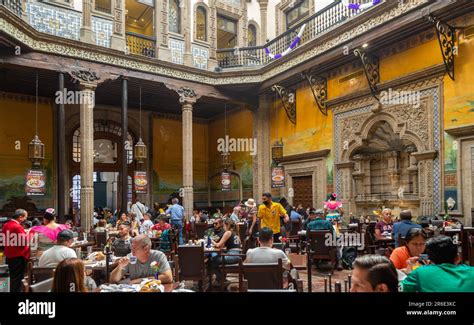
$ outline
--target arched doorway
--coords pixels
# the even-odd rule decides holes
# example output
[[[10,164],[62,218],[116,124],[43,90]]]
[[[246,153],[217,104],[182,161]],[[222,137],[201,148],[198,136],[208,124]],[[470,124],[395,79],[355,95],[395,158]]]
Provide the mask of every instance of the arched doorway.
[[[127,190],[129,203],[133,200],[135,195],[132,190],[133,171],[135,170],[135,162],[133,158],[133,145],[136,140],[129,130],[128,135],[128,143],[122,144],[122,127],[117,123],[112,121],[100,120],[96,120],[94,124],[94,206],[103,208],[107,207],[113,210],[120,208],[120,199],[122,195],[121,180],[122,163],[120,158],[125,151],[127,158],[127,170],[128,186]],[[68,154],[70,166],[69,175],[71,183],[70,204],[74,215],[80,207],[80,155],[81,151],[80,144],[80,130],[78,124],[69,136],[70,150]]]

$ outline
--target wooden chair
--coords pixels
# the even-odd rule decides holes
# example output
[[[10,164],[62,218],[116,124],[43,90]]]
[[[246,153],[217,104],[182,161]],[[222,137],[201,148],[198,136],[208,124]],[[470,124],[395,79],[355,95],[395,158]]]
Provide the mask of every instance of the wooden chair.
[[[206,232],[208,228],[208,223],[206,222],[195,222],[194,225],[194,231],[195,239],[202,239],[206,234]]]
[[[103,231],[105,232],[95,232],[94,237],[95,235],[95,242],[97,248],[98,246],[101,250],[107,243],[107,232]]]
[[[406,245],[406,239],[399,234],[397,241],[398,239],[398,246],[401,247]]]
[[[325,245],[327,233],[332,235],[332,232],[328,230],[312,230],[307,232],[307,243],[306,247],[307,259],[308,291],[312,293],[312,265],[314,259],[321,260],[330,260],[334,269],[336,265],[336,251],[337,247]]]
[[[474,266],[474,237],[473,235],[469,235],[466,241],[467,243],[468,241],[468,253],[467,260],[470,266]]]
[[[219,257],[221,258],[220,271],[222,275],[220,286],[221,291],[224,291],[224,287],[226,276],[229,274],[237,274],[240,276],[241,269],[238,263],[234,264],[225,264],[224,261],[225,256],[237,256],[240,258],[239,262],[246,259],[246,255],[241,253],[231,253],[227,254],[225,253],[221,253]]]
[[[47,279],[54,277],[55,267],[43,267],[33,266],[29,272],[31,272],[28,276],[28,283],[30,287],[34,284],[40,282],[41,282]]]
[[[178,248],[178,277],[180,281],[186,280],[199,281],[199,287],[202,292],[203,290],[203,285],[206,275],[206,268],[204,260],[204,245],[179,245]]]
[[[299,253],[301,252],[300,239],[298,232],[302,230],[303,225],[301,219],[296,219],[298,220],[291,220],[292,225],[290,233],[287,239],[288,241],[289,248],[290,248],[292,252],[296,252]]]
[[[283,290],[283,268],[282,261],[280,258],[277,263],[267,263],[263,264],[259,263],[245,263],[239,262],[239,266],[241,267],[241,271],[239,275],[239,292],[245,292],[248,290]]]
[[[461,239],[462,245],[462,255],[463,261],[469,261],[469,245],[470,247],[469,237],[474,235],[474,227],[463,227],[463,232],[462,230],[460,241]],[[472,265],[474,264],[469,264]]]
[[[375,236],[375,228],[376,222],[370,222],[367,226],[366,230],[365,231],[365,249],[367,253],[371,254],[375,254],[376,250],[382,247],[382,245],[381,244],[377,242],[377,240]]]
[[[30,285],[29,289],[31,293],[32,292],[49,292],[52,288],[53,283],[54,279],[52,278],[50,278],[43,281]]]

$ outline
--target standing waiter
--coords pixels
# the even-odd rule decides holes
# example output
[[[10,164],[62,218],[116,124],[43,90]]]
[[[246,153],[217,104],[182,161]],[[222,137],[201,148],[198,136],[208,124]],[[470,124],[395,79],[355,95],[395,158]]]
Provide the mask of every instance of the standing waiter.
[[[5,250],[6,262],[9,268],[11,280],[11,285],[10,292],[22,292],[22,280],[24,276],[26,265],[30,255],[29,238],[21,224],[27,219],[28,215],[27,211],[22,209],[17,209],[12,219],[11,219],[3,225],[2,231],[5,241]]]

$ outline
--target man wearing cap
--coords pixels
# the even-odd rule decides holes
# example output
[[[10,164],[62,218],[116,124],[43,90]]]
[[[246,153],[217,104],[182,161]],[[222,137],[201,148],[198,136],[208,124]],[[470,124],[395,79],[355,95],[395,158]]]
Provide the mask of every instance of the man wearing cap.
[[[272,202],[272,194],[268,193],[263,193],[262,198],[263,203],[259,206],[257,215],[261,223],[261,227],[268,227],[273,230],[274,242],[280,242],[281,231],[281,227],[280,218],[283,217],[284,223],[289,223],[289,217],[287,212],[280,203]]]
[[[41,256],[38,262],[38,267],[54,267],[62,261],[67,258],[77,258],[76,252],[70,248],[73,242],[74,233],[70,230],[62,230],[57,237],[57,244],[50,248],[45,251]]]
[[[246,215],[248,223],[248,226],[247,235],[253,235],[255,231],[256,233],[257,227],[256,229],[257,215],[257,207],[254,199],[253,198],[249,198],[244,204],[245,205]]]

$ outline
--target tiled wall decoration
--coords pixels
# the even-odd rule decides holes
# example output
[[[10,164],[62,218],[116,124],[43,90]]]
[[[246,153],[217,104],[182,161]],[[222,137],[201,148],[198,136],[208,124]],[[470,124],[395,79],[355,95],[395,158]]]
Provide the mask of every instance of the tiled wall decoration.
[[[109,20],[102,18],[94,16],[92,16],[92,29],[94,33],[96,44],[100,46],[106,47],[110,47],[113,24],[111,20]]]
[[[209,51],[207,48],[195,45],[192,45],[192,54],[193,66],[197,68],[207,70],[208,66]]]
[[[184,41],[171,38],[169,40],[169,46],[171,50],[171,59],[172,63],[179,64],[183,64],[184,60]]]
[[[61,8],[43,3],[27,3],[28,23],[37,30],[46,33],[53,35],[76,40],[79,40],[80,34],[80,28],[82,24],[82,14],[77,11]]]

